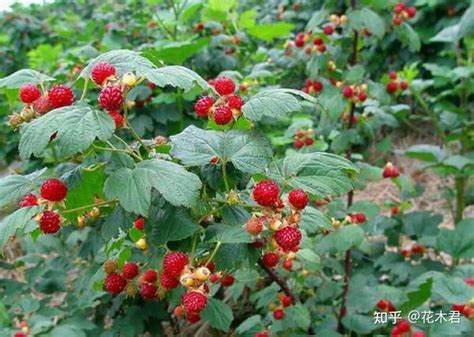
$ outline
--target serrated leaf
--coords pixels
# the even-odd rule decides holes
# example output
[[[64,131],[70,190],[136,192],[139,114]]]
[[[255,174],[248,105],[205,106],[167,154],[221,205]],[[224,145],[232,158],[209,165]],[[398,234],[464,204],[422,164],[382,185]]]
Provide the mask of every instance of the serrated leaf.
[[[362,242],[364,238],[364,233],[363,229],[358,226],[354,225],[347,225],[335,231],[324,237],[324,239],[318,244],[316,248],[318,252],[343,252],[354,247],[359,246]]]
[[[17,210],[8,216],[3,219],[0,223],[0,248],[8,241],[7,240],[19,230],[24,228],[32,222],[36,221],[32,218],[41,210],[41,206],[35,206],[33,207],[29,207],[21,208]]]
[[[409,157],[424,161],[433,162],[441,162],[446,156],[445,151],[438,146],[427,144],[417,144],[419,145],[414,145],[405,150],[404,154]]]
[[[28,69],[22,69],[4,78],[0,79],[0,87],[15,88],[19,88],[23,85],[29,83],[39,84],[46,81],[54,81],[55,78],[45,75],[34,70]]]
[[[310,234],[316,233],[318,231],[324,230],[328,230],[332,229],[332,227],[329,218],[327,217],[321,212],[317,209],[313,207],[306,207],[301,218],[300,227],[305,230]]]
[[[316,152],[305,154],[295,153],[290,155],[271,164],[269,170],[269,177],[275,180],[283,185],[287,185],[294,188],[301,188],[310,194],[318,198],[334,195],[341,195],[352,189],[352,181],[350,176],[359,172],[358,168],[341,156],[320,152]]]
[[[266,139],[255,133],[233,130],[228,132],[210,131],[205,131],[194,126],[190,126],[181,133],[171,137],[172,148],[171,153],[174,157],[181,160],[184,165],[195,166],[202,166],[208,164],[210,160],[217,157],[224,161],[230,161],[239,170],[246,173],[255,173],[262,172],[267,166],[272,156],[272,151],[269,143]]]
[[[236,328],[236,332],[240,334],[241,334],[250,330],[256,326],[260,326],[261,322],[261,318],[260,315],[254,315],[246,319]]]
[[[196,40],[190,41],[176,41],[168,42],[170,41],[159,42],[156,44],[154,49],[146,49],[143,54],[148,57],[148,53],[155,57],[167,64],[171,64],[180,65],[184,63],[188,58],[197,53],[202,49],[207,46],[209,42],[209,38],[201,38]]]
[[[165,244],[169,241],[176,241],[184,239],[190,236],[198,230],[199,228],[198,224],[193,220],[188,210],[183,208],[177,208],[167,204],[165,206],[153,212],[148,220],[146,228],[149,239],[154,245],[159,246]]]
[[[311,102],[316,102],[315,98],[297,90],[289,89],[268,89],[260,92],[243,105],[242,110],[244,116],[254,121],[259,121],[264,116],[275,118],[280,118],[285,117],[290,113],[300,111],[302,108],[300,102],[295,96],[302,98]]]
[[[409,286],[412,290],[407,292],[407,301],[400,306],[397,310],[402,311],[402,314],[406,314],[411,311],[419,307],[431,297],[431,291],[433,282],[432,278],[428,278],[422,282],[415,281],[415,289],[411,283]]]
[[[233,243],[249,243],[253,241],[252,237],[240,226],[217,225],[213,225],[212,229],[217,231],[216,235],[209,242]]]
[[[226,331],[229,329],[230,325],[234,318],[231,308],[225,303],[221,301],[214,298],[209,298],[208,303],[205,309],[201,314],[201,318],[209,323],[211,327],[224,331]]]
[[[462,258],[469,259],[474,257],[474,245],[472,244],[474,241],[474,232],[472,229],[474,225],[474,219],[465,219],[457,224],[454,229],[441,229],[437,237],[437,241],[436,245],[438,249],[452,256],[453,258],[458,259]]]
[[[294,29],[294,24],[286,22],[277,22],[275,23],[267,23],[255,25],[247,29],[248,34],[259,39],[264,41],[269,42],[276,38],[284,38]]]
[[[97,138],[104,141],[110,138],[115,128],[115,124],[111,118],[106,112],[92,109],[92,107],[85,105],[74,105],[56,109],[43,116],[33,120],[31,123],[24,124],[21,128],[21,137],[19,145],[20,155],[22,159],[28,159],[31,155],[40,156],[49,143],[52,136],[56,134],[54,140],[58,145],[61,156],[69,156],[87,149],[93,142]]]
[[[373,324],[373,318],[362,315],[356,314],[349,314],[342,319],[342,323],[348,330],[356,332],[358,334],[365,335],[376,329],[377,329],[377,325]]]
[[[154,83],[160,87],[168,86],[177,87],[182,89],[188,91],[192,89],[197,85],[201,88],[205,90],[209,88],[209,86],[203,78],[193,71],[181,66],[166,66],[158,69],[154,69],[148,72],[146,76],[148,80]]]
[[[0,179],[0,207],[3,207],[12,203],[17,202],[25,195],[33,191],[35,187],[37,179],[46,172],[47,168],[45,168],[24,176],[20,175],[11,175]]]

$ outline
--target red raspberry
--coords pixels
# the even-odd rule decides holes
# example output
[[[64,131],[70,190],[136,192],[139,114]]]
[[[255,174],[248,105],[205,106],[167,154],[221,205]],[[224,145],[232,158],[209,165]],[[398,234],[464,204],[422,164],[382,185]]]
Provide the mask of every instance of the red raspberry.
[[[279,299],[281,303],[284,307],[288,307],[292,305],[293,303],[293,301],[291,297],[283,293],[279,293],[278,296]]]
[[[322,90],[323,88],[323,83],[319,81],[315,81],[312,86],[315,91],[318,92]]]
[[[160,276],[160,282],[161,286],[165,288],[170,289],[176,288],[179,284],[179,280],[177,278],[169,276],[168,274],[164,273],[163,272]]]
[[[263,223],[261,219],[259,218],[253,217],[247,221],[245,225],[245,228],[247,232],[251,235],[256,235],[260,234],[263,230]]]
[[[62,201],[66,197],[68,190],[66,185],[60,179],[52,178],[45,181],[41,186],[40,191],[41,197],[49,201],[54,202],[58,202]]]
[[[405,10],[409,18],[412,18],[416,16],[416,8],[412,6],[405,9]]]
[[[408,83],[405,81],[400,81],[400,86],[401,90],[406,90],[408,87]]]
[[[154,283],[157,281],[157,273],[156,271],[152,269],[149,269],[145,271],[142,277],[142,280],[143,282]]]
[[[321,37],[317,37],[313,40],[313,44],[319,46],[324,44],[324,42],[322,38]]]
[[[299,149],[303,147],[304,146],[304,142],[300,139],[295,139],[293,143],[293,146],[297,149]]]
[[[334,28],[330,25],[328,25],[323,28],[323,33],[326,35],[332,35],[334,32]]]
[[[394,6],[393,11],[394,13],[399,14],[405,9],[405,7],[404,3],[400,2],[398,3]]]
[[[284,269],[289,270],[287,271],[291,271],[292,267],[293,267],[293,263],[292,260],[288,260],[288,259],[284,261],[282,265]]]
[[[396,310],[392,303],[387,299],[382,299],[377,302],[377,309],[379,309],[381,311],[387,312],[391,312]]]
[[[414,332],[412,335],[412,337],[426,337],[426,334],[425,333],[421,331],[416,331],[418,332]]]
[[[400,320],[396,325],[396,326],[398,329],[399,333],[406,333],[410,331],[411,331],[411,326],[409,322],[405,320]]]
[[[213,97],[209,96],[203,96],[195,103],[194,108],[196,112],[197,116],[205,118],[208,117],[210,109],[211,109],[215,101]]]
[[[424,245],[418,244],[416,244],[412,247],[411,252],[414,254],[422,254],[426,251],[426,247]]]
[[[367,218],[365,214],[361,213],[353,212],[355,213],[350,214],[351,222],[354,223],[359,224],[363,223],[367,221]]]
[[[265,239],[258,239],[251,243],[252,246],[257,249],[262,248],[265,244]]]
[[[134,227],[139,230],[140,230],[140,231],[144,229],[145,223],[145,219],[141,217],[137,217],[134,222]]]
[[[115,67],[111,64],[107,63],[98,63],[92,68],[91,73],[91,77],[94,82],[98,85],[102,85],[106,79],[107,79],[116,75],[116,71]]]
[[[397,168],[390,163],[387,163],[385,166],[382,174],[384,178],[395,178],[399,176],[399,172]]]
[[[386,86],[386,91],[391,94],[392,94],[397,91],[398,87],[398,86],[396,82],[389,82]]]
[[[149,283],[145,283],[140,285],[140,293],[143,299],[150,300],[155,299],[156,297],[157,287],[153,284]]]
[[[326,51],[326,47],[325,45],[321,45],[317,47],[317,49],[320,53],[324,53]]]
[[[295,189],[289,192],[288,199],[289,203],[295,208],[300,210],[305,208],[307,205],[309,201],[308,195],[301,189]],[[313,138],[308,138],[311,139]]]
[[[154,90],[157,86],[156,84],[152,82],[148,82],[147,86],[152,90]]]
[[[255,337],[269,337],[269,335],[268,331],[261,331],[263,332],[259,332],[255,333]]]
[[[304,143],[306,146],[310,146],[314,143],[314,139],[311,137],[307,137],[306,139],[305,137]]]
[[[138,275],[139,271],[139,267],[137,263],[132,262],[128,262],[124,264],[122,270],[122,276],[126,279],[133,279]]]
[[[189,312],[186,317],[188,322],[193,323],[195,323],[199,321],[200,319],[200,315],[197,313]]]
[[[176,307],[175,308],[173,311],[173,314],[177,317],[183,317],[185,313],[185,310],[183,306],[180,305]]]
[[[216,124],[221,125],[225,125],[229,123],[232,119],[233,115],[232,111],[229,107],[225,106],[220,106],[215,109],[213,117]]]
[[[57,85],[49,90],[48,95],[49,105],[54,109],[66,106],[71,106],[74,100],[74,95],[73,91],[69,87],[62,85]]]
[[[111,273],[106,276],[104,284],[104,288],[108,293],[116,295],[116,294],[120,294],[125,288],[127,284],[126,280],[120,275],[116,273]]]
[[[228,287],[234,284],[235,280],[234,276],[230,274],[223,276],[221,280],[221,285],[225,287]]]
[[[40,219],[39,220],[39,226],[41,230],[44,234],[53,234],[59,231],[59,230],[61,226],[61,220],[59,214],[53,211],[44,211],[41,215]]]
[[[179,277],[181,273],[184,268],[188,263],[188,259],[187,255],[181,252],[170,252],[164,256],[163,261],[163,268],[164,272],[168,274],[171,277]]]
[[[231,79],[227,77],[220,77],[215,79],[214,84],[215,89],[218,94],[223,95],[228,95],[232,94],[235,90],[235,84],[232,79]]]
[[[278,185],[274,181],[270,180],[263,180],[255,185],[253,189],[253,198],[259,205],[264,206],[273,206],[278,201],[280,190]]]
[[[273,314],[274,319],[279,320],[283,319],[285,315],[284,311],[282,309],[278,309],[274,311]]]
[[[232,109],[242,110],[241,109],[244,103],[243,98],[242,100],[241,96],[235,94],[230,96],[229,96],[226,101],[228,107]]]
[[[207,304],[207,296],[200,292],[191,290],[192,291],[188,291],[182,295],[181,300],[181,301],[185,308],[187,313],[199,313],[203,310],[204,310]]]
[[[20,87],[19,93],[19,97],[22,102],[26,104],[30,104],[34,102],[40,98],[41,97],[41,93],[40,89],[34,84],[30,83],[29,84],[25,84]]]
[[[26,334],[22,332],[16,332],[14,335],[14,337],[27,337],[27,334]]]
[[[111,111],[116,110],[120,110],[124,100],[121,88],[117,86],[108,86],[103,88],[100,93],[98,99],[100,106],[106,110]]]
[[[397,73],[394,71],[390,71],[388,75],[390,79],[395,80],[397,79]]]
[[[299,48],[303,47],[305,43],[304,39],[303,38],[299,38],[297,35],[297,38],[295,40],[295,46]]]
[[[25,195],[21,201],[20,200],[19,206],[22,208],[27,207],[36,206],[40,203],[38,203],[38,199],[34,194],[30,193],[26,195]]]
[[[120,128],[124,126],[124,122],[125,122],[124,116],[119,113],[121,112],[115,111],[109,111],[108,114],[114,121],[115,125],[116,128]]]
[[[302,236],[301,231],[297,228],[291,226],[287,226],[280,229],[275,232],[274,237],[278,245],[285,251],[289,251],[293,249],[298,246],[301,240]]]
[[[468,286],[474,287],[474,278],[469,277],[464,280],[465,284],[470,285]]]
[[[368,97],[367,93],[363,92],[359,94],[358,98],[360,102],[364,102],[367,98]]]
[[[276,253],[270,252],[266,252],[262,257],[262,261],[264,265],[270,268],[271,268],[275,267],[278,263],[280,258],[279,257]]]
[[[400,251],[400,254],[404,257],[409,257],[411,255],[411,251],[406,249],[404,249]]]
[[[42,115],[48,112],[51,108],[48,96],[43,96],[38,99],[33,103],[33,107],[36,113],[37,113],[40,115]]]
[[[402,21],[401,17],[400,16],[396,16],[392,19],[392,23],[396,26],[397,26],[401,25]]]
[[[209,278],[209,279],[211,283],[215,283],[219,280],[219,276],[216,274],[211,274]]]
[[[353,95],[353,91],[351,87],[346,86],[346,87],[343,88],[342,92],[344,97],[347,98],[351,98]]]

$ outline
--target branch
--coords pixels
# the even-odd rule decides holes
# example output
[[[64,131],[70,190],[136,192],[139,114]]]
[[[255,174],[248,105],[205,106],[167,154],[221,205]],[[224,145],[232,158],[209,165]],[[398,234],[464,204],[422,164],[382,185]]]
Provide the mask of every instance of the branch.
[[[260,260],[259,258],[258,263],[263,270],[267,273],[270,279],[274,281],[279,285],[281,289],[286,295],[291,297],[293,303],[300,302],[299,298],[295,297],[295,296],[291,291],[288,286],[285,280],[280,277],[274,270],[268,267],[263,263],[261,259]]]

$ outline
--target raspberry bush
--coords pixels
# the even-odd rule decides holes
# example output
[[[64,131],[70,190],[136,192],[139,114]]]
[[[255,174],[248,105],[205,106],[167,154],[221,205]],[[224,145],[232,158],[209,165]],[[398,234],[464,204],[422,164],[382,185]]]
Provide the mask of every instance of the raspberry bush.
[[[16,160],[17,172],[0,178],[0,243],[5,259],[0,270],[0,336],[322,336],[465,337],[474,334],[474,241],[469,206],[472,202],[473,145],[472,130],[472,9],[467,2],[447,3],[349,0],[345,2],[321,1],[271,1],[263,5],[253,1],[146,2],[141,9],[133,4],[98,3],[94,12],[77,3],[77,14],[84,24],[67,19],[64,27],[54,19],[44,28],[64,44],[46,56],[41,45],[18,47],[17,68],[6,66],[0,84],[5,100],[7,146],[5,161]],[[444,184],[431,197],[449,210],[449,218],[422,208],[427,197],[415,174],[408,175],[396,154],[425,163],[417,173],[434,172]],[[410,321],[411,310],[459,313],[459,323]],[[423,140],[429,128],[434,144],[417,144],[395,151],[394,142],[401,134],[419,132]],[[45,19],[50,11],[71,10],[56,4],[30,9],[30,15]],[[374,323],[374,312],[386,313],[400,311],[397,322]],[[2,18],[14,38],[16,16]],[[446,9],[447,17],[434,25],[433,14]],[[370,192],[375,184],[383,184],[385,191],[374,197]]]

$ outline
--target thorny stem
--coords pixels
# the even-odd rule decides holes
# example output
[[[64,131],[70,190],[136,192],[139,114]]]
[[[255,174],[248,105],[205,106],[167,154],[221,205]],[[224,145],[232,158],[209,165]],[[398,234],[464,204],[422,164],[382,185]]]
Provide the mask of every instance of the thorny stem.
[[[344,332],[344,328],[342,324],[342,318],[346,315],[347,311],[346,305],[352,268],[352,261],[351,250],[349,249],[345,252],[344,261],[344,279],[342,299],[341,306],[337,320],[338,322],[337,327],[337,331],[342,334]],[[350,62],[351,66],[355,66],[357,63],[358,41],[358,31],[353,30],[352,51]],[[348,124],[348,129],[354,128],[353,122],[355,111],[355,103],[351,102],[350,113]],[[348,194],[347,199],[347,208],[351,207],[353,202],[354,192],[352,189]],[[352,160],[352,149],[350,145],[346,153],[346,157],[348,160]],[[354,10],[356,9],[356,0],[351,0],[351,9]]]
[[[88,205],[75,208],[62,211],[63,214],[67,214],[76,212],[89,209],[90,208],[103,206],[107,206],[111,204],[116,202],[116,200],[108,200],[110,201],[106,201],[98,203]]]

